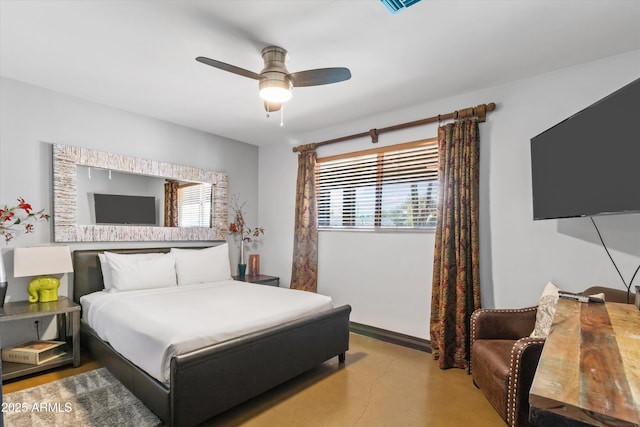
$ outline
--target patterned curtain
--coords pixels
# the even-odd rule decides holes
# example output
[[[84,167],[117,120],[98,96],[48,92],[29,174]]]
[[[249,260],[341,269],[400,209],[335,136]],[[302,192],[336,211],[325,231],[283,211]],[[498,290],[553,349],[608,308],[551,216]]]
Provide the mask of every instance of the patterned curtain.
[[[317,292],[317,263],[318,241],[315,186],[315,175],[316,155],[315,148],[302,149],[298,158],[298,170],[296,190],[295,220],[294,233],[293,263],[292,268],[291,288],[313,292]]]
[[[167,180],[164,186],[165,190],[164,209],[164,227],[178,227],[178,182],[173,180]]]
[[[470,317],[474,310],[480,307],[478,206],[479,202],[479,132],[477,119],[469,119],[442,126],[438,129],[439,151],[439,193],[435,242],[431,308],[430,333],[433,358],[439,361],[439,367],[443,369],[454,367],[466,369],[469,364]]]

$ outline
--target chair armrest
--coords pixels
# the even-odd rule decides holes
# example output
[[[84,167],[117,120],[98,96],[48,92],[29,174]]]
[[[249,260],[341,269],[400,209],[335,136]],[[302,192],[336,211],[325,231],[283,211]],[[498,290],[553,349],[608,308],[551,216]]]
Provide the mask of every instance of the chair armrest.
[[[625,303],[632,304],[635,300],[635,294],[633,291],[629,291],[629,292],[611,288],[605,287],[595,286],[587,289],[581,292],[584,295],[591,295],[600,293],[604,293],[606,302],[610,302]]]
[[[471,342],[477,339],[507,339],[516,340],[530,335],[534,328],[536,319],[537,307],[529,307],[520,309],[479,309],[474,312],[471,317]]]
[[[514,345],[511,352],[508,388],[507,393],[507,406],[506,408],[508,425],[515,427],[522,426],[529,426],[528,418],[529,410],[529,393],[537,367],[543,349],[545,338],[533,338],[527,337],[518,340]]]

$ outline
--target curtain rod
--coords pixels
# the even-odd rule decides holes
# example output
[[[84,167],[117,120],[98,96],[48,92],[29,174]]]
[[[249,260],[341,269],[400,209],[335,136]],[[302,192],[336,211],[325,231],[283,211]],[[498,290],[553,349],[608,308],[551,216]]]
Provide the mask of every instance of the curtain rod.
[[[368,131],[337,138],[320,142],[302,145],[293,147],[293,152],[300,152],[305,150],[314,149],[320,146],[327,145],[361,137],[370,136],[373,144],[378,142],[378,137],[381,133],[399,130],[407,128],[445,120],[452,119],[460,119],[470,117],[478,117],[478,122],[486,122],[486,112],[494,111],[496,107],[495,103],[481,104],[475,107],[464,108],[447,114],[440,114],[436,116],[400,124],[378,129],[371,129]]]

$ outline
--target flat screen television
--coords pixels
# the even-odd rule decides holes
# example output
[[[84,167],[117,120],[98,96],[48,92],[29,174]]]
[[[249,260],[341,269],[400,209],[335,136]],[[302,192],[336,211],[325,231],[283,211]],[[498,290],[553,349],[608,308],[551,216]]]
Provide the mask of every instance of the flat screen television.
[[[531,164],[533,199],[533,220],[589,216],[605,214],[640,212],[640,78],[531,139]]]
[[[94,196],[94,201],[96,220],[96,224],[118,224],[141,225],[156,225],[156,215],[155,198],[150,196],[140,196],[105,194],[96,194]]]

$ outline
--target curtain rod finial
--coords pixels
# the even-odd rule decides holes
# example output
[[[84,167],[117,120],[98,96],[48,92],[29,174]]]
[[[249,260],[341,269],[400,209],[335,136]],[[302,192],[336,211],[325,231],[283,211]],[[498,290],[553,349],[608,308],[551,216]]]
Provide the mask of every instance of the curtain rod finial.
[[[377,143],[378,141],[378,134],[377,129],[370,129],[369,134],[371,137],[372,143]]]
[[[309,144],[301,145],[291,148],[294,153],[296,152],[301,153],[309,151],[314,151],[316,148],[317,144],[313,143]]]

